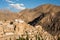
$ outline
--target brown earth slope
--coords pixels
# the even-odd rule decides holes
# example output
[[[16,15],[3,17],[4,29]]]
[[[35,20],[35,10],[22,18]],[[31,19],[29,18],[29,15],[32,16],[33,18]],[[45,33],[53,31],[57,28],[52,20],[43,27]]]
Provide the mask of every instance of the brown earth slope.
[[[33,25],[34,26],[39,25],[43,26],[44,30],[45,30],[52,34],[53,35],[59,34],[60,32],[60,6],[53,5],[49,4],[44,4],[46,5],[42,5],[37,7],[33,9],[26,9],[20,12],[19,15],[20,15],[19,18],[21,18],[26,22],[29,24]]]
[[[7,20],[18,19],[16,18],[20,19],[21,18],[22,19],[27,23],[34,26],[39,25],[41,25],[42,26],[44,30],[48,31],[49,33],[53,35],[58,34],[60,33],[60,6],[53,5],[49,4],[46,4],[42,5],[32,9],[26,9],[22,11],[17,14],[12,13],[14,12],[6,11],[2,11],[4,12],[0,11],[0,20]]]
[[[11,10],[6,10],[2,9],[4,10],[0,10],[0,20],[12,20],[13,18],[13,20],[17,18],[18,18],[18,14],[15,13],[10,11]]]
[[[42,5],[32,9],[26,9],[20,12],[19,14],[20,16],[19,17],[23,19],[27,22],[30,22],[41,15],[42,13],[46,14],[47,12],[49,14],[53,12],[55,13],[60,11],[60,6],[57,6],[49,4],[44,4],[46,5]]]

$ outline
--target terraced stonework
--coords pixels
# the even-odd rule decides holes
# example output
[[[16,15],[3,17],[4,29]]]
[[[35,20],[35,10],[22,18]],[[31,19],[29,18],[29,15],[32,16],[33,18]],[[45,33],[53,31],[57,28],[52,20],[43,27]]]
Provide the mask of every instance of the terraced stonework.
[[[20,38],[18,37],[21,37],[26,38],[28,34],[29,40],[36,40],[36,36],[38,35],[39,36],[41,40],[43,39],[44,40],[57,40],[58,36],[57,35],[53,36],[42,28],[42,26],[38,25],[34,27],[26,23],[20,19],[14,19],[16,20],[8,21],[0,21],[0,40],[15,40]]]

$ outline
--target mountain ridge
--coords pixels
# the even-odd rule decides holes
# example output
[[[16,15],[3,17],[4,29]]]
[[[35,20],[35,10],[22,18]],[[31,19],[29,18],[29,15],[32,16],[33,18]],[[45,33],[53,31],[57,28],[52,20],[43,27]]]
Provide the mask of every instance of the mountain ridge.
[[[58,35],[59,37],[60,33],[60,6],[57,6],[49,4],[44,4],[46,5],[39,6],[35,8],[31,9],[26,9],[18,13],[13,14],[15,13],[8,11],[1,12],[0,10],[0,20],[4,20],[4,21],[8,20],[21,19],[26,23],[29,24],[34,27],[40,25],[43,29],[45,31],[49,33],[49,35],[56,36]],[[24,25],[24,27],[25,27],[25,26]]]

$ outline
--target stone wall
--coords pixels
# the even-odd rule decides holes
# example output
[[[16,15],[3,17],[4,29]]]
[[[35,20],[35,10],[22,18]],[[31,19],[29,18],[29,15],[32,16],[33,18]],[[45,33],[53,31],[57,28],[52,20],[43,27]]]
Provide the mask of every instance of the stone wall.
[[[15,40],[20,38],[18,37],[21,37],[26,38],[28,34],[29,40],[33,39],[31,40],[36,40],[36,36],[38,35],[39,36],[41,40],[43,39],[44,40],[57,40],[57,39],[59,35],[57,36],[58,35],[53,36],[42,28],[42,26],[38,25],[34,27],[26,23],[20,19],[14,19],[16,20],[8,21],[0,21],[0,40]]]

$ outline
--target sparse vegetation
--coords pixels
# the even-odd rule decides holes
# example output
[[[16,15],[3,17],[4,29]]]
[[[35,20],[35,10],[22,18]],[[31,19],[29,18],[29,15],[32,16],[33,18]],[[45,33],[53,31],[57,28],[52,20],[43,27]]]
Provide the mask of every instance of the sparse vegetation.
[[[26,38],[20,37],[18,37],[20,38],[16,40],[29,40],[29,35],[28,34],[27,32],[26,35],[27,37]],[[39,35],[38,33],[35,37],[36,39],[37,40],[43,40]],[[30,40],[34,40],[32,39],[30,39]]]
[[[60,6],[50,5],[49,3],[48,5],[42,5],[32,9],[25,9],[26,10],[20,11],[20,12],[12,12],[12,11],[6,9],[5,10],[0,10],[0,40],[4,39],[4,40],[8,40],[8,39],[11,40],[12,38],[13,40],[56,40],[57,39],[57,40],[60,40]],[[20,36],[19,39],[16,39],[16,36]],[[7,35],[9,35],[7,36]],[[22,35],[23,34],[23,35]],[[18,37],[17,37],[18,38]],[[6,38],[6,39],[5,39]]]
[[[29,37],[26,37],[26,39],[24,38],[18,37],[20,38],[16,40],[29,40]],[[36,36],[36,40],[41,40],[39,36]],[[32,40],[32,39],[31,38],[31,40]]]
[[[15,40],[26,40],[24,38],[18,37],[20,38]]]

